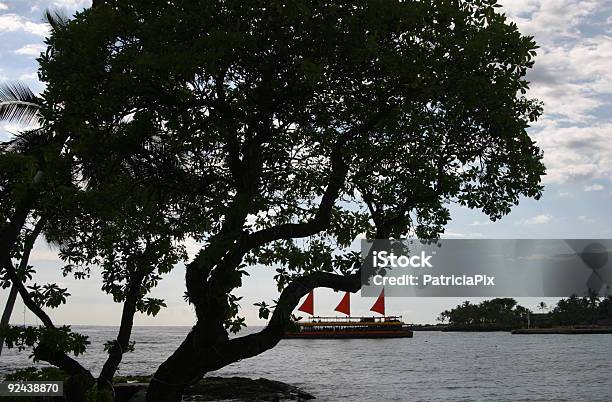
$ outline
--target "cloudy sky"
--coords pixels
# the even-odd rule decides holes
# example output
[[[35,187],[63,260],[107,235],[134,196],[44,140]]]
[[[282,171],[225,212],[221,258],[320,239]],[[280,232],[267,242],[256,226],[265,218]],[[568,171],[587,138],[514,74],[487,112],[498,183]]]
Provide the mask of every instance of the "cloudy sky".
[[[518,24],[523,33],[534,35],[540,47],[536,65],[529,77],[532,84],[531,95],[545,102],[545,115],[530,131],[544,151],[548,174],[545,178],[545,195],[539,202],[526,200],[501,222],[491,223],[482,214],[462,208],[453,208],[453,221],[448,228],[446,237],[461,238],[610,238],[612,234],[612,22],[612,2],[605,0],[505,0],[505,12]],[[46,8],[60,8],[70,14],[91,4],[86,0],[0,0],[0,81],[24,81],[36,91],[43,89],[36,76],[37,67],[35,59],[43,48],[43,41],[48,29],[40,17]],[[69,304],[52,312],[57,323],[115,325],[119,321],[120,307],[99,290],[100,282],[97,275],[87,281],[77,282],[60,276],[56,252],[42,242],[36,245],[31,262],[39,272],[37,282],[62,282],[72,294]],[[182,300],[184,267],[178,267],[155,290],[154,295],[166,299],[169,306],[154,320],[140,315],[135,321],[141,325],[192,325],[194,315]],[[408,322],[432,322],[440,311],[460,303],[458,299],[445,298],[441,299],[388,299],[389,313],[402,314]],[[242,291],[244,312],[250,324],[260,324],[252,302],[271,299],[275,291],[271,269],[255,268]],[[320,290],[317,294],[317,314],[331,314],[340,297],[331,291]],[[15,323],[36,323],[35,318],[19,304],[11,320]],[[353,309],[356,314],[366,313],[372,300],[353,296]],[[7,137],[18,128],[0,124],[0,139]],[[523,304],[533,307],[540,300],[522,299]],[[4,304],[8,292],[0,291],[0,307]]]

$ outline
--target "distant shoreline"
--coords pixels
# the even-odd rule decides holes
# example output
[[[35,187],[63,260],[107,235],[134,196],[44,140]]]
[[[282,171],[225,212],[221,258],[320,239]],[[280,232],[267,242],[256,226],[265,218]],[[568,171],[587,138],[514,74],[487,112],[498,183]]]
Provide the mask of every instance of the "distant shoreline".
[[[521,329],[517,329],[510,332],[513,334],[523,335],[538,334],[562,334],[573,335],[596,334],[612,334],[612,327],[586,327],[582,328],[578,327],[570,328],[541,328]]]
[[[414,325],[409,328],[413,331],[427,331],[450,332],[509,332],[512,334],[597,334],[612,334],[612,326],[572,326],[562,327],[540,328],[518,328],[494,326],[452,326],[451,325]]]

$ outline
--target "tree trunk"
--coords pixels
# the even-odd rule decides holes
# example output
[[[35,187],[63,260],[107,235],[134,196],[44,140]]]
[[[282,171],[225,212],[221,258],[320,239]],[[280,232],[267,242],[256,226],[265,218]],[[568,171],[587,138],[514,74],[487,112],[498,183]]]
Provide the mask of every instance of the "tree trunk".
[[[208,372],[216,370],[239,360],[255,356],[275,346],[281,339],[292,312],[302,297],[315,287],[328,287],[334,289],[355,292],[360,288],[360,276],[356,274],[349,276],[318,272],[295,280],[284,289],[279,299],[271,319],[266,328],[258,333],[233,339],[223,338],[218,332],[216,337],[212,332],[215,327],[199,321],[176,351],[159,367],[152,380],[147,393],[147,402],[179,402],[185,388],[201,379]]]
[[[365,260],[365,264],[354,274],[345,276],[324,272],[317,272],[295,279],[282,291],[268,325],[258,333],[232,339],[224,338],[213,332],[220,322],[211,322],[201,319],[174,353],[159,367],[152,380],[147,392],[147,402],[179,402],[186,387],[198,381],[208,372],[216,370],[234,362],[260,354],[272,348],[281,340],[292,313],[302,297],[315,288],[322,287],[329,288],[339,291],[357,292],[361,286],[361,271],[371,275],[373,271],[370,263],[372,259],[369,255]],[[389,230],[384,224],[376,232],[376,239],[389,239]],[[376,248],[372,246],[370,253]]]
[[[88,391],[95,385],[95,380],[92,375],[88,372],[85,372],[70,376],[64,383],[64,397],[67,402],[81,402],[88,401]]]
[[[196,324],[186,338],[173,354],[163,363],[161,364],[150,383],[147,393],[147,402],[177,402],[181,401],[183,392],[186,387],[198,381],[205,373],[201,368],[212,357],[204,352],[206,341],[198,340],[200,331],[203,326]],[[210,338],[209,334],[202,333],[202,336]]]
[[[94,385],[95,380],[90,372],[74,359],[63,352],[55,350],[54,348],[42,343],[34,348],[33,355],[38,359],[49,363],[59,368],[69,375],[68,379],[65,382],[65,390],[64,388],[65,399],[69,402],[83,402],[87,400],[86,393]]]
[[[345,132],[342,140],[337,143],[331,155],[332,171],[315,217],[310,221],[298,224],[285,224],[265,229],[237,238],[219,259],[206,255],[215,247],[202,251],[193,262],[187,265],[186,283],[189,300],[195,306],[198,322],[175,352],[158,368],[147,391],[147,402],[179,402],[186,387],[200,380],[205,374],[242,359],[255,356],[275,346],[281,339],[293,311],[302,297],[316,287],[326,287],[346,291],[356,292],[361,286],[360,272],[347,276],[318,272],[296,279],[283,290],[268,326],[257,334],[231,339],[222,336],[218,329],[223,327],[225,316],[219,309],[234,285],[231,276],[242,261],[243,256],[250,250],[276,240],[305,237],[321,232],[330,226],[332,210],[348,174],[348,167],[342,155],[343,144],[355,131],[366,130],[379,122],[389,111],[385,109],[361,127]],[[232,219],[226,216],[226,224],[231,228],[226,233],[232,233],[237,228],[240,232],[249,208],[238,208],[235,217],[231,206],[228,213]],[[377,239],[389,238],[389,229],[377,226]]]
[[[128,285],[128,290],[123,307],[120,327],[117,337],[113,345],[109,351],[109,355],[97,380],[98,390],[98,401],[109,401],[114,399],[113,377],[122,359],[123,355],[129,347],[134,318],[137,303],[140,297],[141,286],[145,276],[148,272],[144,267],[140,267]]]
[[[14,285],[12,285],[10,291],[5,307],[0,323],[0,328],[5,328],[9,326],[10,319],[16,300],[18,292],[18,288]],[[4,338],[0,337],[0,356],[2,351],[4,342]]]

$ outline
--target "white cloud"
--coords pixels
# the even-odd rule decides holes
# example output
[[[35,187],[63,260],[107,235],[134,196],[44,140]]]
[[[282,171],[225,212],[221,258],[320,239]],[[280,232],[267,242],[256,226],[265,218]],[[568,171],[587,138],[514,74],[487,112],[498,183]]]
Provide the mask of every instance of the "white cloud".
[[[30,261],[61,261],[58,255],[58,252],[49,249],[41,248],[34,248],[31,253],[30,257]]]
[[[469,239],[474,238],[481,238],[485,236],[481,233],[475,232],[466,233],[458,232],[451,230],[446,230],[441,236],[441,238],[465,238]]]
[[[519,15],[530,14],[538,10],[540,5],[538,0],[508,0],[506,1],[502,1],[503,7],[503,11],[508,15],[516,19]]]
[[[8,8],[8,6],[4,3],[0,2],[0,10],[7,10]]]
[[[69,9],[78,9],[86,7],[89,7],[91,4],[91,0],[55,0],[53,3],[54,6],[57,7]]]
[[[592,23],[610,8],[606,0],[503,0],[504,10],[510,19],[516,22],[521,33],[533,35],[539,47],[534,68],[527,74],[532,86],[529,95],[544,101],[544,115],[534,127],[533,137],[544,152],[544,163],[547,168],[545,182],[562,183],[573,181],[586,181],[612,179],[612,116],[605,114],[605,110],[612,110],[612,39],[609,28]],[[607,25],[612,23],[612,18],[604,14]],[[583,30],[585,26],[591,27],[588,31]]]
[[[578,216],[578,220],[584,223],[594,223],[595,221],[594,219],[584,215],[580,215],[582,216]]]
[[[36,23],[26,19],[23,17],[12,13],[0,15],[0,32],[11,32],[22,31],[30,33],[35,35],[42,36],[47,36],[49,32],[49,28],[47,24],[43,23]]]
[[[598,183],[593,183],[595,184],[585,186],[584,189],[585,193],[586,192],[600,191],[604,189],[604,186]]]
[[[593,112],[597,107],[602,107],[605,103],[600,96],[612,93],[612,70],[609,65],[612,58],[612,37],[604,35],[600,35],[590,38],[586,38],[572,44],[567,43],[561,46],[549,46],[543,45],[536,60],[534,69],[529,73],[528,78],[532,83],[530,95],[543,101],[545,105],[545,115],[556,116],[565,121],[576,123],[585,123],[594,119]]]
[[[535,225],[546,224],[552,221],[552,216],[548,214],[542,214],[538,215],[528,219],[524,219],[518,222],[519,224],[530,225]]]
[[[14,53],[22,55],[34,56],[37,57],[45,50],[45,46],[41,44],[37,44],[33,43],[32,44],[28,44],[14,51]]]
[[[443,238],[465,238],[466,236],[466,234],[450,230],[446,230],[441,236]]]
[[[554,121],[547,120],[542,126],[540,131],[532,136],[544,151],[544,163],[547,169],[547,174],[544,178],[545,182],[563,183],[569,181],[575,181],[598,180],[612,178],[612,133],[612,123],[600,123],[587,126],[578,126],[562,127]]]
[[[38,80],[38,74],[35,72],[31,73],[25,73],[21,75],[20,74],[19,80],[24,81],[31,81]]]
[[[516,22],[521,31],[535,36],[538,40],[557,40],[563,38],[575,38],[580,34],[578,25],[586,19],[604,0],[557,0],[553,1],[547,0],[508,0],[501,2],[504,6],[504,10],[511,19]]]
[[[183,242],[183,244],[186,250],[188,256],[188,260],[190,261],[194,259],[197,254],[199,253],[203,246],[203,244],[190,237]]]
[[[40,12],[45,9],[49,8],[53,10],[58,9],[65,12],[67,15],[71,15],[75,12],[91,6],[92,2],[91,0],[39,0],[30,6],[30,13]]]
[[[469,224],[469,226],[484,226],[489,225],[493,222],[489,221],[480,221],[476,220]]]

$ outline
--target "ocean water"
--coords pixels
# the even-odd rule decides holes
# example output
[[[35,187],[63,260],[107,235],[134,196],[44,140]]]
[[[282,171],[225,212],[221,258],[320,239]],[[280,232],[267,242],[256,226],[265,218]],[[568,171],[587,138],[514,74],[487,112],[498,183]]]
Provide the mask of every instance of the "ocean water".
[[[225,376],[263,377],[296,385],[324,401],[498,401],[612,401],[612,335],[512,335],[508,333],[462,333],[416,332],[413,339],[345,340],[284,340],[275,348],[259,356],[238,362],[211,374]],[[125,355],[119,374],[151,374],[181,341],[189,329],[185,327],[136,327],[132,338],[137,342],[135,352]],[[73,327],[79,332],[89,335],[92,342],[87,353],[78,359],[95,373],[99,372],[105,356],[102,345],[105,340],[112,339],[117,329],[112,327]],[[5,350],[0,358],[0,375],[12,370],[33,365],[27,358],[29,353]]]

